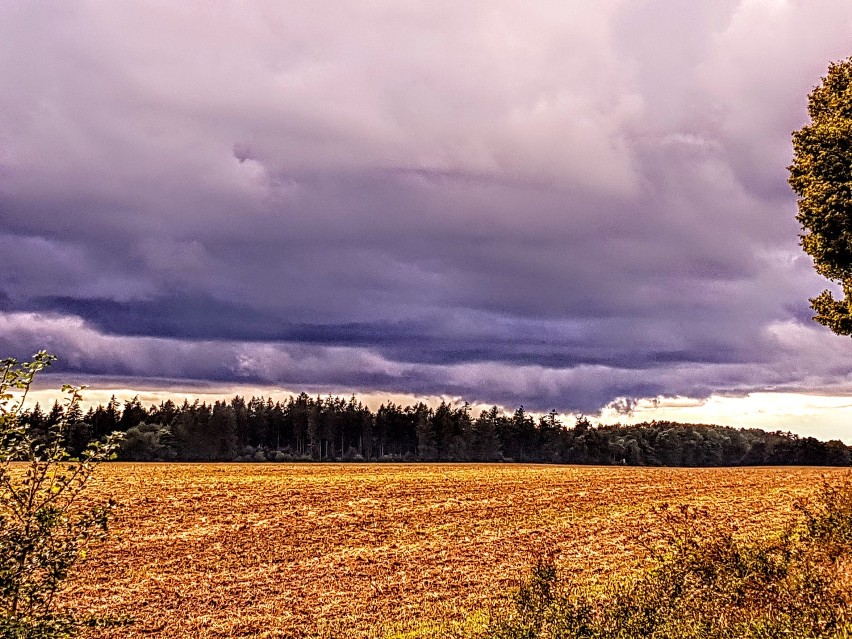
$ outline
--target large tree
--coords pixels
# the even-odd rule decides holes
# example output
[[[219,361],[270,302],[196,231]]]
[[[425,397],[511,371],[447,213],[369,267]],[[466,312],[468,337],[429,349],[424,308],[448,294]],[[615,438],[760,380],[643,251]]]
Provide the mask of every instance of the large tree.
[[[827,74],[808,96],[808,110],[811,122],[793,133],[794,160],[790,168],[789,184],[799,197],[797,219],[802,226],[801,245],[813,259],[817,272],[841,286],[843,299],[836,299],[829,290],[810,300],[816,315],[814,319],[838,334],[852,335],[852,58],[830,64]]]

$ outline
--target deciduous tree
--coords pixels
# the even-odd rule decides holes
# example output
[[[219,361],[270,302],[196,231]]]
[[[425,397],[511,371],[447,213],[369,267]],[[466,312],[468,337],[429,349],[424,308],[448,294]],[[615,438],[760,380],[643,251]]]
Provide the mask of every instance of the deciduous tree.
[[[840,286],[844,297],[837,299],[827,290],[809,301],[816,312],[815,320],[841,335],[852,335],[852,58],[830,64],[827,74],[808,96],[808,111],[811,121],[793,134],[794,159],[789,169],[789,184],[799,197],[797,219],[802,226],[801,244],[806,253],[812,257],[817,272]]]

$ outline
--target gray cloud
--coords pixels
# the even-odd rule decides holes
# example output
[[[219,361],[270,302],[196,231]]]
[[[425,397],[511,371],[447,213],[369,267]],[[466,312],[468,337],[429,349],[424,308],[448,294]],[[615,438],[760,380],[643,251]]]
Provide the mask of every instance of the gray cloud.
[[[9,324],[1,345],[17,354],[51,344],[77,373],[301,384],[425,393],[459,393],[480,401],[592,410],[619,396],[706,395],[760,389],[846,389],[849,359],[809,356],[847,348],[844,341],[808,326],[807,299],[823,288],[796,244],[795,201],[785,183],[791,131],[804,123],[804,98],[831,60],[845,57],[852,10],[846,2],[759,1],[683,3],[661,0],[644,4],[544,2],[521,10],[509,2],[394,4],[289,3],[285,11],[263,4],[168,7],[149,3],[4,5],[0,10],[0,77],[10,89],[0,97],[0,318]],[[810,350],[779,343],[779,333],[802,331]],[[23,330],[28,321],[45,329]]]
[[[841,349],[823,340],[820,329],[791,322],[775,324],[767,329],[764,344],[773,354],[763,361],[713,362],[671,361],[652,369],[600,364],[584,364],[566,367],[491,361],[425,362],[400,362],[367,348],[311,344],[222,341],[193,341],[135,336],[131,337],[104,335],[76,317],[11,312],[0,317],[0,349],[23,358],[34,343],[63,354],[55,369],[63,381],[90,383],[93,375],[108,379],[135,378],[150,388],[196,387],[205,383],[234,383],[303,389],[313,392],[369,392],[377,389],[432,396],[439,395],[462,396],[474,402],[514,406],[522,402],[529,409],[594,412],[615,397],[645,397],[670,396],[705,397],[712,393],[741,394],[757,391],[797,391],[803,388],[820,393],[848,393],[852,377],[847,363],[852,355],[852,341],[841,341]]]

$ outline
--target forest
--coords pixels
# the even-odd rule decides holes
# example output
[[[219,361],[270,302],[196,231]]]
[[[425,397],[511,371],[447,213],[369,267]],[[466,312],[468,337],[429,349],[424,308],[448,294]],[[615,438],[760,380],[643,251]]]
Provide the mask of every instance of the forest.
[[[72,455],[79,455],[90,440],[103,438],[113,431],[125,432],[118,459],[133,461],[407,461],[504,462],[656,466],[849,465],[852,458],[850,447],[837,440],[825,442],[787,432],[655,421],[634,425],[593,425],[587,417],[580,417],[571,425],[562,424],[555,410],[536,419],[521,407],[509,414],[495,407],[474,416],[469,405],[441,404],[434,409],[422,403],[406,406],[387,402],[373,412],[355,398],[311,397],[304,393],[281,402],[262,397],[235,397],[229,401],[175,403],[170,400],[145,408],[137,397],[122,404],[115,399],[84,412],[76,405],[67,416],[59,402],[46,412],[38,404],[21,416],[34,432],[45,432],[64,417],[68,417],[67,448]]]

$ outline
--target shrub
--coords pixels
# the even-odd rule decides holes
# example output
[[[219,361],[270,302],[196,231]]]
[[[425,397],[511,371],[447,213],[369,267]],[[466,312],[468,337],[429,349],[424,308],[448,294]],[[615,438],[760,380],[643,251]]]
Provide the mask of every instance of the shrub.
[[[170,458],[169,452],[162,442],[170,434],[168,429],[156,424],[148,424],[144,422],[130,428],[125,433],[120,445],[119,455],[121,459],[135,461],[152,461]]]
[[[657,538],[649,544],[651,566],[627,578],[613,579],[601,585],[589,586],[559,577],[553,558],[541,558],[513,597],[510,612],[491,624],[483,636],[498,639],[554,639],[561,638],[622,639],[645,637],[656,639],[696,639],[847,638],[852,630],[852,596],[849,572],[852,565],[852,486],[848,480],[838,487],[826,484],[810,499],[796,503],[798,513],[781,534],[769,539],[740,534],[735,525],[713,521],[706,510],[687,506],[658,508],[654,513]]]
[[[94,503],[82,495],[98,464],[113,455],[121,437],[115,433],[105,441],[90,443],[75,461],[66,450],[69,422],[64,418],[37,435],[25,426],[20,419],[26,397],[35,376],[56,358],[40,351],[31,362],[19,363],[12,358],[0,362],[0,637],[45,639],[69,635],[75,625],[74,620],[57,615],[56,593],[76,562],[84,556],[91,541],[104,536],[113,501]],[[75,414],[80,398],[78,387],[64,386],[63,391],[67,394],[65,415]]]

